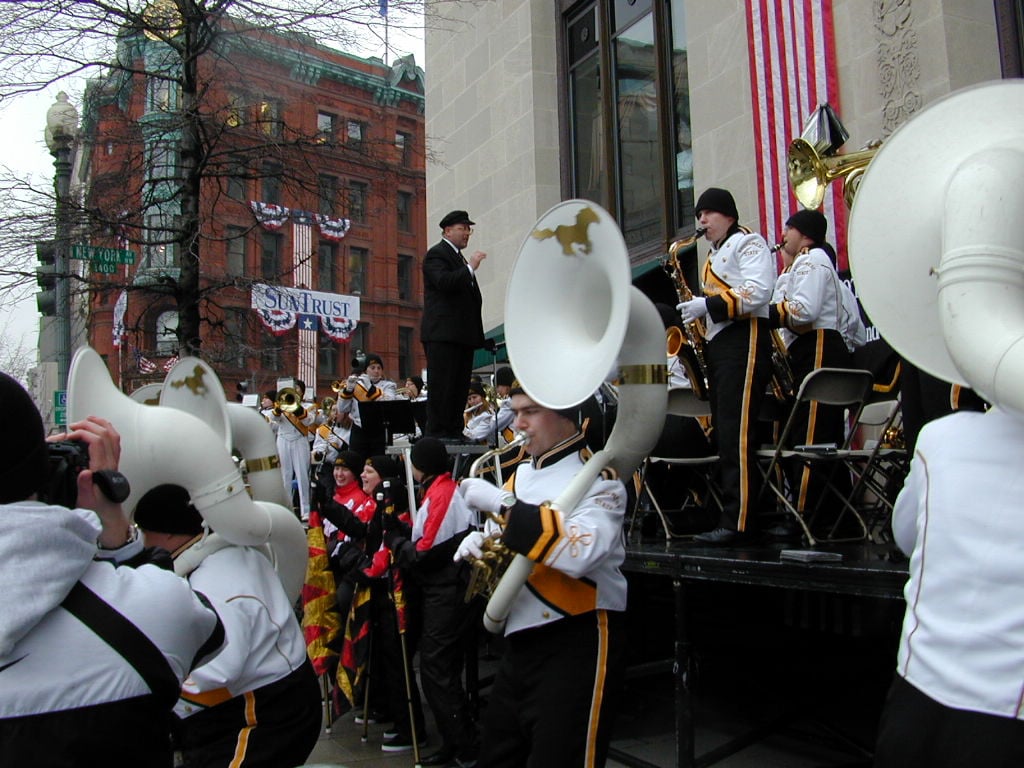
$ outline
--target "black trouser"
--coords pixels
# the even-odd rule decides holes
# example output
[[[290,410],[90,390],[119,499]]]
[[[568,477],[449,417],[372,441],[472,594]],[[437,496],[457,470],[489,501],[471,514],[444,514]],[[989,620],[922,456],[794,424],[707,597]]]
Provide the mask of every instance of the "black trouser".
[[[874,764],[874,768],[962,768],[966,766],[983,766],[987,768],[1018,768],[1024,765],[1024,721],[966,710],[953,709],[935,701],[897,675],[889,691],[880,724]]]
[[[475,752],[477,739],[475,726],[470,716],[467,697],[461,679],[463,665],[465,641],[474,614],[464,600],[465,584],[456,578],[423,583],[422,637],[420,643],[420,674],[423,693],[431,709],[445,749],[453,750],[459,755],[467,755]]]
[[[461,344],[445,342],[423,342],[427,365],[427,424],[426,435],[434,437],[461,438],[464,425],[463,413],[465,408],[472,370],[474,347]]]
[[[233,765],[252,767],[276,768],[303,764],[315,746],[321,726],[321,705],[319,685],[311,664],[307,659],[300,667],[282,679],[231,699],[182,720],[177,741],[183,755],[185,768]]]
[[[789,346],[789,359],[797,386],[813,370],[824,367],[850,368],[851,357],[840,333],[835,330],[817,329],[800,336]],[[788,447],[792,448],[798,445],[832,443],[840,447],[845,439],[844,407],[804,402],[796,410]],[[826,482],[830,479],[840,495],[851,490],[850,478],[840,461],[813,469],[802,462],[795,461],[788,469],[794,505],[799,511],[813,512],[824,495]]]
[[[412,737],[410,703],[415,723],[416,738],[421,738],[426,734],[420,694],[411,661],[418,644],[418,629],[416,596],[409,593],[405,594],[406,608],[406,626],[400,633],[395,604],[389,587],[382,584],[379,590],[375,588],[373,598],[374,630],[377,634],[374,644],[375,656],[371,673],[374,681],[380,682],[395,729],[401,737]]]
[[[626,642],[625,613],[602,610],[557,620],[551,624],[510,634],[486,712],[479,765],[483,768],[581,768],[605,764],[614,716],[624,678]]]
[[[750,529],[762,483],[756,457],[758,445],[759,415],[771,374],[769,326],[767,319],[747,319],[733,322],[718,333],[706,345],[710,399],[714,432],[718,448],[723,508],[720,525],[729,529],[741,531]]]

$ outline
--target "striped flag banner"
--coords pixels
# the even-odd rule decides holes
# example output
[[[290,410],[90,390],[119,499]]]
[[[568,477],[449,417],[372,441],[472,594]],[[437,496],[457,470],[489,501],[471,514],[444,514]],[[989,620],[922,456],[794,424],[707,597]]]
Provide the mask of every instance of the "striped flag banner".
[[[746,5],[756,158],[761,233],[772,243],[780,242],[785,220],[800,207],[788,184],[786,156],[789,143],[801,133],[804,123],[819,104],[830,103],[839,114],[839,93],[831,0],[749,0]],[[840,186],[832,184],[826,194],[823,213],[829,221],[828,240],[835,244],[839,257],[838,269],[847,269],[845,233],[846,217]]]
[[[311,216],[305,212],[295,211],[293,217],[293,286],[312,287],[312,235]],[[303,327],[300,323],[299,330],[298,377],[306,383],[307,391],[315,395],[317,388],[316,374],[317,338],[317,328]]]

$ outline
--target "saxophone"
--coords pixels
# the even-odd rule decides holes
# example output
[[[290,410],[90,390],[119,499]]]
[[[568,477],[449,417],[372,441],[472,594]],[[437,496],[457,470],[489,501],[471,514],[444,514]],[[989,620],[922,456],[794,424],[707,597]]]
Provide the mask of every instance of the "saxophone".
[[[516,554],[502,543],[500,531],[504,529],[505,521],[501,516],[488,512],[488,518],[497,524],[499,531],[486,537],[481,544],[482,556],[478,558],[467,558],[471,569],[470,577],[465,596],[465,602],[469,603],[477,595],[489,599]],[[500,465],[501,456],[526,444],[529,439],[528,435],[521,433],[504,446],[487,451],[473,462],[468,473],[469,478],[478,478],[487,462],[494,461],[495,465]]]
[[[668,354],[675,354],[685,369],[695,395],[702,400],[708,400],[708,375],[705,354],[705,341],[706,329],[703,321],[698,319],[682,325],[682,330],[686,340],[685,345],[680,339],[677,344],[670,341]],[[661,264],[674,285],[680,303],[693,299],[693,294],[686,281],[678,257],[678,252],[693,245],[706,232],[706,228],[698,228],[692,237],[673,241],[668,248],[668,253]]]

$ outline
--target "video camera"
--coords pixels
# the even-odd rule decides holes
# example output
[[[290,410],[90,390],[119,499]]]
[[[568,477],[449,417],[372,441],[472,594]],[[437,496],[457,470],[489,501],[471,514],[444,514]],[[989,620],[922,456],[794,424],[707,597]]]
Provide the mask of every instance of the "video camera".
[[[43,500],[50,504],[73,508],[78,505],[77,478],[81,471],[89,468],[90,461],[88,443],[77,440],[48,443],[48,451],[50,472],[48,482],[42,493]],[[130,487],[127,478],[116,470],[100,470],[93,473],[94,482],[108,499],[116,503],[120,503],[127,499],[130,493]]]
[[[350,364],[350,375],[356,375],[364,373],[367,367],[368,355],[361,349],[355,352]]]

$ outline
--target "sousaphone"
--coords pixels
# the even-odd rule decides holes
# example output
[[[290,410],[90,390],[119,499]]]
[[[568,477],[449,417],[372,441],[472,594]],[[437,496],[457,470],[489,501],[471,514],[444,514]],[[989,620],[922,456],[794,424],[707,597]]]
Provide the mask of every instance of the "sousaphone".
[[[869,316],[892,347],[919,368],[943,380],[972,387],[986,399],[1024,414],[1024,253],[1017,218],[1024,209],[1024,82],[1015,79],[985,83],[950,94],[911,118],[884,143],[866,169],[851,214],[849,237],[850,261],[857,292]]]
[[[568,200],[552,207],[538,220],[521,245],[507,287],[505,332],[510,363],[523,389],[535,401],[554,410],[576,406],[594,393],[607,378],[619,383],[617,422],[603,449],[594,454],[551,506],[569,512],[578,504],[605,467],[613,467],[621,477],[628,477],[654,446],[663,427],[667,400],[666,358],[663,323],[652,302],[631,283],[628,253],[621,231],[608,212],[589,200]],[[501,632],[516,596],[531,574],[534,562],[517,554],[494,591],[485,611],[484,624],[490,632]]]

